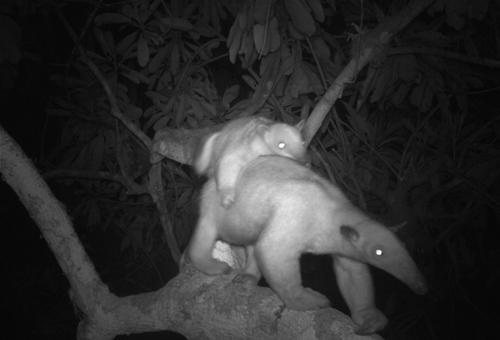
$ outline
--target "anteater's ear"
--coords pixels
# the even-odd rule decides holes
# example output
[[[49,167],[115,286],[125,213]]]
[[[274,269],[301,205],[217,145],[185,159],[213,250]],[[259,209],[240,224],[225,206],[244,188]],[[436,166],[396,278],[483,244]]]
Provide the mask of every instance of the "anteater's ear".
[[[213,150],[215,141],[220,134],[221,133],[217,132],[212,134],[200,141],[199,145],[195,153],[193,161],[193,165],[195,169],[198,174],[206,174],[210,166],[213,155]]]
[[[357,241],[359,238],[359,234],[357,230],[350,226],[344,225],[343,224],[340,228],[340,232],[343,238],[348,241],[352,243]]]
[[[263,137],[264,136],[269,132],[270,128],[273,124],[269,124],[265,123],[267,124],[257,124],[256,127],[256,134]]]

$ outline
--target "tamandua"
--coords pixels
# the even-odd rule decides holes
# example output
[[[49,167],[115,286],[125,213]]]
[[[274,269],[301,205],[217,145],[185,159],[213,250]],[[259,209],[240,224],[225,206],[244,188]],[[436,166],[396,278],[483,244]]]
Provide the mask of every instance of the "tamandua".
[[[215,177],[216,186],[220,196],[220,202],[223,207],[227,208],[235,201],[235,187],[240,173],[247,163],[261,155],[276,154],[296,159],[303,162],[308,162],[305,143],[300,130],[300,124],[296,126],[280,123],[261,117],[246,117],[233,120],[226,125],[221,130],[210,135],[202,145],[194,161],[194,166],[199,174],[205,174],[211,177]]]
[[[219,204],[220,193],[216,190],[216,180],[209,179],[202,190],[200,217],[187,250],[187,255],[195,266],[204,273],[214,275],[229,272],[230,266],[211,257],[215,241],[221,240],[234,245],[245,246],[247,254],[247,263],[242,275],[247,278],[252,278],[257,282],[262,274],[271,288],[276,292],[287,307],[297,310],[311,310],[329,306],[329,300],[321,294],[301,284],[299,260],[302,253],[331,254],[333,258],[333,265],[340,290],[350,310],[358,334],[374,333],[385,326],[387,319],[375,306],[372,280],[367,264],[373,265],[388,272],[406,284],[416,293],[424,294],[427,289],[425,280],[407,251],[395,235],[381,224],[371,219],[352,204],[338,187],[292,159],[274,155],[266,155],[252,160],[240,173],[236,190],[238,198],[227,210]]]

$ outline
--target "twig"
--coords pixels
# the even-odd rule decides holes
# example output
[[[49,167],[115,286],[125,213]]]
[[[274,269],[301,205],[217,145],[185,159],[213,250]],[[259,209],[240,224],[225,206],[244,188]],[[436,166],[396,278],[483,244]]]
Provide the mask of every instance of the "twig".
[[[162,178],[162,163],[160,162],[152,165],[149,174],[149,191],[154,202],[159,212],[161,226],[162,226],[171,255],[174,261],[178,264],[180,259],[181,253],[175,235],[173,226],[168,217],[167,206],[165,198],[166,196],[164,189]]]
[[[328,87],[324,73],[320,63],[309,38],[306,35],[306,38],[305,38],[309,48],[314,60],[323,85],[323,90],[326,91]]]
[[[119,108],[117,100],[107,81],[99,69],[87,55],[85,51],[79,42],[78,37],[61,12],[59,7],[55,6],[55,10],[56,14],[63,24],[78,50],[84,63],[86,64],[101,84],[107,95],[111,108],[110,113],[116,118],[130,131],[140,140],[149,152],[151,149],[151,139],[146,135],[133,123],[127,118],[123,114]]]
[[[344,87],[355,79],[357,75],[377,54],[383,47],[387,45],[394,35],[405,27],[411,21],[435,0],[413,0],[404,10],[389,18],[367,34],[361,41],[359,56],[353,56],[349,62],[328,89],[313,110],[304,127],[304,134],[307,145],[312,139],[321,126],[326,116],[338,98],[341,97]]]

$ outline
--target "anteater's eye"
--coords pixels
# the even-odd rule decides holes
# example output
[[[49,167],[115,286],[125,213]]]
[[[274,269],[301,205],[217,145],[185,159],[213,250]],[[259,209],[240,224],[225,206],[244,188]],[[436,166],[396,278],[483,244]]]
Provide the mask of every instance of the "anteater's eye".
[[[279,142],[278,144],[278,148],[280,149],[284,149],[286,147],[286,143],[284,142]]]
[[[382,249],[378,248],[376,249],[375,250],[375,255],[380,256],[382,256],[384,252],[383,251]]]

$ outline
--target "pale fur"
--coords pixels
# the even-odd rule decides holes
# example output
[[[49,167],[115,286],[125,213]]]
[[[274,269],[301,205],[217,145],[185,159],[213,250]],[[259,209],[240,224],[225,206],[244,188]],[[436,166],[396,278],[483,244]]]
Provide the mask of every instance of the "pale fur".
[[[280,123],[261,117],[247,117],[234,120],[225,125],[221,130],[210,135],[202,145],[199,153],[195,158],[194,166],[198,173],[214,177],[220,196],[221,205],[227,208],[235,201],[235,189],[239,174],[250,161],[262,155],[276,154],[296,159],[303,162],[307,162],[306,147],[299,128],[284,123]]]
[[[328,299],[321,294],[301,285],[299,259],[302,253],[331,254],[334,259],[334,266],[339,287],[350,309],[352,318],[357,325],[357,332],[363,334],[376,332],[385,326],[387,319],[375,306],[372,282],[367,264],[371,264],[388,272],[405,283],[416,292],[423,293],[426,288],[425,281],[408,253],[392,232],[367,216],[351,204],[338,187],[314,173],[308,168],[288,158],[277,156],[262,156],[250,162],[243,170],[238,180],[237,190],[238,198],[230,208],[225,209],[218,204],[220,196],[213,178],[204,185],[201,197],[200,217],[187,251],[188,256],[197,268],[210,275],[225,273],[231,269],[228,265],[212,258],[211,253],[217,239],[235,245],[246,246],[248,258],[246,267],[242,275],[257,280],[263,275],[270,286],[280,297],[289,308],[303,310],[321,308],[329,305]],[[376,249],[384,251],[381,256],[376,254]]]

